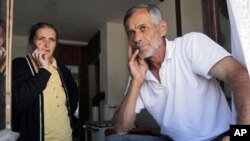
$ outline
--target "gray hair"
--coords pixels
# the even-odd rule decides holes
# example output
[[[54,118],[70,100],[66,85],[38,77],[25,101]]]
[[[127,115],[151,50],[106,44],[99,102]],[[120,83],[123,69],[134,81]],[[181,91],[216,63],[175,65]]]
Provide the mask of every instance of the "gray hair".
[[[138,9],[145,8],[150,14],[152,18],[155,25],[158,26],[159,26],[161,22],[163,19],[162,13],[160,9],[156,6],[152,4],[138,4],[140,5],[136,5],[132,7],[126,12],[123,22],[123,23],[126,28],[126,23],[129,17],[131,17]]]

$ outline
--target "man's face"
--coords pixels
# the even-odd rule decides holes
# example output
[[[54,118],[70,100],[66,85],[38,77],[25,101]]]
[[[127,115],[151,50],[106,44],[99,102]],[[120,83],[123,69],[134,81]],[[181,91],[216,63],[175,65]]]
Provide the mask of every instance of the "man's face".
[[[46,52],[45,53],[50,59],[53,55],[53,53],[56,47],[56,33],[53,29],[48,27],[46,27],[38,29],[35,36],[34,41],[33,41],[38,50],[42,50]]]
[[[0,47],[3,46],[4,46],[5,40],[5,34],[3,29],[0,25]]]
[[[139,9],[130,17],[129,17],[126,23],[126,30],[129,42],[129,45],[132,47],[133,51],[137,49],[139,49],[139,56],[144,59],[152,56],[156,53],[162,41],[162,37],[160,27],[155,25],[151,16],[146,9]]]

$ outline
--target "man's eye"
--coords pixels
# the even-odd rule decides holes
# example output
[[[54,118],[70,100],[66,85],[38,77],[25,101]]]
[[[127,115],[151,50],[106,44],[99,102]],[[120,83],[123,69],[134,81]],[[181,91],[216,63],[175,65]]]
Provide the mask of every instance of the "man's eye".
[[[141,29],[141,31],[147,31],[147,27],[143,26],[139,29]]]
[[[128,31],[127,33],[128,37],[132,37],[134,32],[132,31]]]

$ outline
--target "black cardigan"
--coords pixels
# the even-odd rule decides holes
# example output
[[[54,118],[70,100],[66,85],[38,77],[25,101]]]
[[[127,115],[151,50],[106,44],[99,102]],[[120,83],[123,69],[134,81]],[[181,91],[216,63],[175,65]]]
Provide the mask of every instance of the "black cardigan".
[[[5,77],[4,72],[0,72],[0,130],[5,129],[5,120],[6,122],[5,117],[5,110],[6,112],[5,108],[6,107],[5,104],[6,106],[5,98]]]
[[[35,72],[31,62],[31,58],[28,56],[25,58],[17,58],[13,60],[12,65],[12,130],[20,133],[20,137],[19,137],[18,141],[44,141],[44,119],[43,113],[44,115],[43,106],[43,91],[46,87],[48,81],[50,77],[50,72],[43,68],[39,69],[38,73]],[[72,127],[72,123],[74,116],[74,112],[77,107],[77,101],[78,97],[77,86],[68,69],[62,65],[58,64],[58,71],[61,78],[62,84],[64,88],[66,96],[67,106]],[[33,69],[34,75],[32,72]]]

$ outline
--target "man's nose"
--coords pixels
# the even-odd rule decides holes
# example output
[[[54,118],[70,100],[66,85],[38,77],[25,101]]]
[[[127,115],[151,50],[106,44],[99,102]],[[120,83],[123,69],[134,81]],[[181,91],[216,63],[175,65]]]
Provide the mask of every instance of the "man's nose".
[[[137,31],[136,33],[135,31],[134,38],[135,43],[136,42],[140,42],[142,40],[143,34],[142,33]]]

